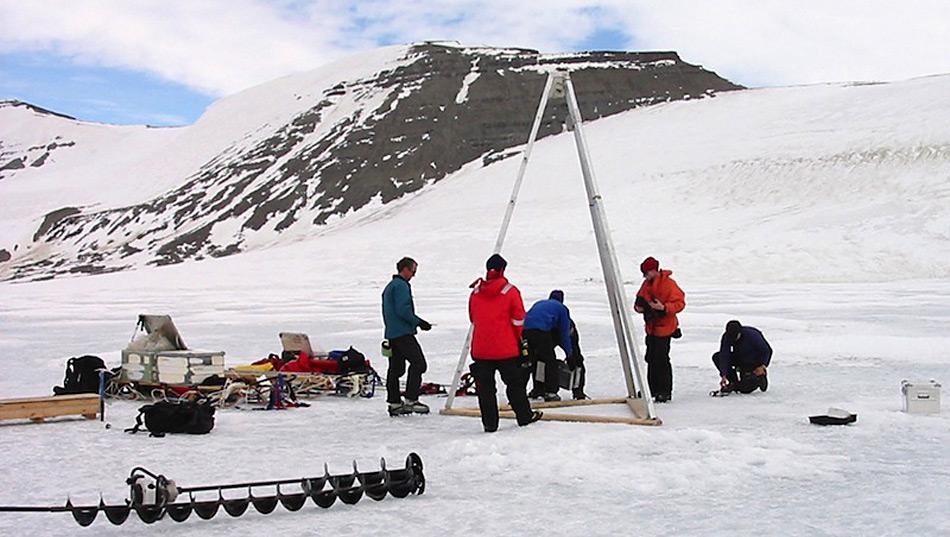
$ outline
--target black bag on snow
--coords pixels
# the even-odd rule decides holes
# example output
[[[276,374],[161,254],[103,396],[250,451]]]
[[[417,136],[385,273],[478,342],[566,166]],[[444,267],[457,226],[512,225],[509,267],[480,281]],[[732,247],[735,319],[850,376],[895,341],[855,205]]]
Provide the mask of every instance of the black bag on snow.
[[[89,355],[70,358],[67,362],[63,386],[53,387],[54,395],[78,394],[83,393],[99,393],[99,370],[107,368],[100,357]]]
[[[340,374],[363,373],[368,371],[368,368],[365,355],[352,347],[343,352],[339,359]]]
[[[151,436],[161,437],[167,433],[178,434],[182,433],[191,434],[205,434],[213,430],[215,409],[209,401],[195,402],[184,400],[177,402],[161,401],[140,407],[135,427],[124,430],[133,434],[138,432],[143,424],[149,431]]]

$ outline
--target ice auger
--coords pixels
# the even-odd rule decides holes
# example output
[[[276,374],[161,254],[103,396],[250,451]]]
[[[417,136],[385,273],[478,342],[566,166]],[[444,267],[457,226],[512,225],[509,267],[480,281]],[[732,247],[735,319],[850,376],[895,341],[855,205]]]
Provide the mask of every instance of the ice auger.
[[[354,460],[352,473],[331,475],[326,464],[323,476],[317,477],[189,487],[180,487],[174,481],[141,467],[134,468],[126,481],[130,488],[129,498],[122,505],[106,505],[101,496],[98,505],[76,506],[68,498],[64,506],[0,506],[0,512],[69,512],[80,526],[90,526],[101,510],[113,525],[122,525],[134,511],[145,524],[151,524],[167,516],[176,522],[183,522],[193,513],[205,521],[213,518],[221,508],[232,517],[242,516],[251,505],[260,514],[271,514],[279,503],[289,511],[299,511],[309,499],[322,508],[328,508],[338,499],[346,504],[355,504],[365,495],[377,501],[383,500],[387,493],[397,498],[404,498],[411,494],[423,495],[425,488],[422,459],[415,453],[409,453],[404,469],[387,469],[385,459],[381,459],[379,471],[360,472]],[[249,495],[244,498],[225,498],[223,490],[246,489]],[[272,488],[277,491],[272,494],[256,495],[253,489]],[[217,491],[217,498],[199,499],[195,496],[207,496]]]

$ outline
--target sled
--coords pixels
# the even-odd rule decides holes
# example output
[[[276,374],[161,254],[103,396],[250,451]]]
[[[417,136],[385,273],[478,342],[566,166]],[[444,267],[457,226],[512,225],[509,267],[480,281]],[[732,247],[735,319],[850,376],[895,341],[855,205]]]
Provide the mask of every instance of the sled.
[[[267,391],[272,383],[279,375],[284,377],[298,398],[309,398],[325,395],[333,395],[370,398],[374,396],[376,387],[379,383],[379,377],[371,367],[367,372],[360,373],[338,374],[268,371],[239,368],[234,368],[225,370],[224,375],[228,381],[245,383],[252,390],[262,389]]]

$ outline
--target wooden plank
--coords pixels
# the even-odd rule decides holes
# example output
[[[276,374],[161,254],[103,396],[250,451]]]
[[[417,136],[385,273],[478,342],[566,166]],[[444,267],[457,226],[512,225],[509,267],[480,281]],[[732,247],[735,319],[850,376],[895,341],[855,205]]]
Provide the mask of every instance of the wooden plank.
[[[535,409],[554,408],[570,407],[609,404],[624,404],[628,399],[622,398],[589,399],[585,400],[567,400],[546,402],[544,401],[531,401],[531,407]],[[512,409],[509,405],[503,405],[498,409],[502,411],[508,411]]]
[[[646,418],[647,414],[647,408],[645,400],[629,397],[625,401],[634,415],[640,418]]]
[[[99,410],[99,396],[92,394],[75,394],[53,397],[40,397],[0,400],[0,420],[17,419],[29,419],[35,422],[39,422],[48,417],[71,415],[81,415],[89,419],[95,419]]]
[[[566,414],[544,413],[541,419],[543,421],[578,422],[585,423],[606,423],[636,425],[651,426],[658,426],[662,424],[662,421],[658,419],[648,419],[633,417],[629,418],[614,416],[599,416],[575,414]],[[482,413],[476,408],[454,408],[440,410],[440,414],[445,415],[449,415],[473,417],[480,417]],[[515,419],[514,413],[510,411],[499,411],[499,417],[507,419]]]
[[[83,406],[81,407],[71,406],[69,407],[20,408],[12,409],[0,409],[0,420],[17,419],[44,417],[50,417],[70,415],[87,415],[97,414],[98,409],[94,407]]]
[[[26,410],[45,411],[45,410],[54,411],[57,409],[80,409],[95,408],[98,404],[98,399],[94,399],[90,401],[77,401],[51,402],[43,402],[4,404],[0,403],[0,412],[7,411],[22,411]]]
[[[0,399],[0,407],[7,404],[28,403],[54,401],[84,401],[92,399],[98,401],[98,394],[93,394],[85,393],[83,394],[70,394],[58,396],[47,396],[20,398]]]

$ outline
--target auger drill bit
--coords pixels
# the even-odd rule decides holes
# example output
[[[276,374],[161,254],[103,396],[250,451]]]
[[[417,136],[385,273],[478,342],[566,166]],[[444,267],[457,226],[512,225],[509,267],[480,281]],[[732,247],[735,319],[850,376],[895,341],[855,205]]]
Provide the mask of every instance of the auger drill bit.
[[[97,505],[77,506],[68,498],[65,505],[44,507],[40,506],[0,506],[0,512],[69,512],[78,524],[85,527],[91,525],[102,510],[110,523],[117,526],[125,523],[133,510],[143,523],[152,524],[167,516],[175,522],[184,522],[194,513],[204,520],[212,519],[222,507],[229,516],[237,518],[244,515],[251,504],[258,513],[265,515],[272,513],[278,504],[292,512],[301,510],[308,499],[321,508],[329,508],[338,498],[346,504],[355,504],[365,495],[379,502],[388,494],[400,499],[412,494],[419,495],[424,494],[425,484],[422,460],[416,453],[410,453],[406,459],[405,468],[389,470],[384,459],[380,459],[380,471],[360,472],[354,460],[352,473],[331,475],[326,464],[322,476],[316,477],[188,487],[180,487],[164,476],[140,467],[133,468],[126,482],[130,487],[129,497],[124,504],[108,505],[101,496]],[[247,498],[225,498],[223,490],[247,489]],[[253,493],[254,488],[274,487],[275,494],[258,496]],[[196,493],[217,492],[217,499],[196,499]],[[299,492],[284,490],[291,486],[299,487]]]

